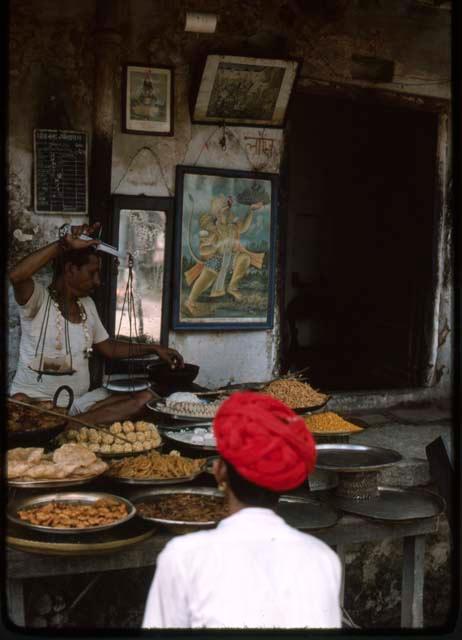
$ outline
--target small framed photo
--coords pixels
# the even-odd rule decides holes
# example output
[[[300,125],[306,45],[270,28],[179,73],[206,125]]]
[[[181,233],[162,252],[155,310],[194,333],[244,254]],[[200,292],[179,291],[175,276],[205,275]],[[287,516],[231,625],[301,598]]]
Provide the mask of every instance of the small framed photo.
[[[296,79],[300,63],[296,60],[289,60],[245,57],[226,55],[209,55],[206,59],[193,108],[192,121],[196,123],[215,124],[223,123],[239,126],[259,126],[280,128],[284,126],[289,99]]]
[[[276,174],[181,166],[177,166],[176,181],[176,218],[173,301],[173,329],[182,330],[270,329],[273,325],[274,308],[276,223],[278,196],[278,178]]]
[[[172,136],[174,131],[173,114],[173,98],[174,94],[173,81],[173,68],[165,66],[149,67],[131,64],[124,67],[123,98],[123,115],[122,128],[123,132],[148,135],[161,135]]]

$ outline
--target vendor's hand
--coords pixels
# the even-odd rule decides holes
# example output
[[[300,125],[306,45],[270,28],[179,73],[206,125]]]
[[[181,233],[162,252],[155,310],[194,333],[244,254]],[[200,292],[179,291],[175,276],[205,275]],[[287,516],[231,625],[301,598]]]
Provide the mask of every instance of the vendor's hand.
[[[260,202],[255,203],[251,205],[250,204],[250,209],[254,211],[255,210],[261,209],[264,205],[264,203],[260,201]]]
[[[179,352],[174,349],[164,347],[157,345],[155,350],[160,359],[168,363],[172,369],[180,368],[184,368],[184,363],[183,358]]]
[[[101,242],[96,239],[86,240],[82,240],[78,237],[83,234],[89,236],[98,231],[101,226],[99,222],[96,222],[92,225],[71,226],[71,234],[66,234],[65,239],[67,246],[71,249],[84,249],[90,246],[96,246]]]

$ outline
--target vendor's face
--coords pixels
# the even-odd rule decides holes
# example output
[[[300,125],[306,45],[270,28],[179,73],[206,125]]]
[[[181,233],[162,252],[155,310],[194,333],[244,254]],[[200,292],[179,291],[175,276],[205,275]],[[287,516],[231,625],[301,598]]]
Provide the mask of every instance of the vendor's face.
[[[80,297],[89,296],[101,283],[100,277],[101,261],[97,256],[90,256],[88,261],[80,267],[72,264],[69,265],[67,283],[76,293]]]

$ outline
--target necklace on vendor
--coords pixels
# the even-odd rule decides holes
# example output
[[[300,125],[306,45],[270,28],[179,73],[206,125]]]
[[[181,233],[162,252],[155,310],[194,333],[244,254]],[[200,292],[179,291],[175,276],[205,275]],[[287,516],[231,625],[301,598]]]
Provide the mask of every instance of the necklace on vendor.
[[[64,322],[64,338],[65,346],[70,348],[68,330],[68,320],[64,316],[59,303],[59,299],[57,291],[50,286],[48,288],[51,299],[56,311],[56,327],[55,348],[59,351],[63,349],[63,320]],[[84,356],[87,360],[91,356],[93,351],[92,346],[92,341],[88,326],[88,317],[84,306],[78,297],[76,300],[83,331],[85,344],[84,351]]]

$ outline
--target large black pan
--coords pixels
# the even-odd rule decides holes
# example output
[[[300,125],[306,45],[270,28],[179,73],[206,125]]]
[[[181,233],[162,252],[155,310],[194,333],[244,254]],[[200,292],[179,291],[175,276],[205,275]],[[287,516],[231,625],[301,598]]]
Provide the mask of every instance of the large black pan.
[[[67,424],[67,420],[65,415],[63,415],[63,421],[47,427],[40,427],[15,431],[7,431],[7,440],[8,448],[19,447],[32,447],[44,445],[57,436],[64,430]],[[58,399],[62,391],[67,391],[69,398],[66,411],[68,411],[73,402],[74,397],[73,390],[65,384],[56,390],[53,399],[53,407],[56,408]],[[36,404],[40,407],[40,402],[30,402],[30,404]],[[37,411],[37,417],[41,414]]]

